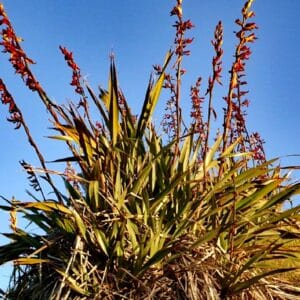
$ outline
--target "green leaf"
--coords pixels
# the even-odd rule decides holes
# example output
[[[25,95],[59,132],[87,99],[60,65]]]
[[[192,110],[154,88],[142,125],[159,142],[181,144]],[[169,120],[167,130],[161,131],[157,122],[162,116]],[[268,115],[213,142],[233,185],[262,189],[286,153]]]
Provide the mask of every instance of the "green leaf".
[[[144,133],[146,127],[154,111],[156,105],[158,101],[164,81],[165,75],[165,70],[170,61],[172,54],[171,52],[168,52],[160,75],[154,85],[152,83],[152,79],[150,79],[147,91],[141,114],[138,123],[137,132],[136,137],[142,137]]]
[[[133,186],[132,187],[129,191],[129,194],[133,194],[134,195],[139,194],[141,190],[146,183],[147,183],[149,175],[151,171],[153,162],[149,162],[149,164],[140,172],[138,177],[134,182]]]
[[[98,109],[107,127],[108,129],[109,127],[109,121],[107,115],[98,98],[93,91],[89,85],[86,85],[88,91],[90,95]],[[105,103],[104,101],[105,107],[106,105],[107,111],[109,109],[108,102],[107,100]]]
[[[62,280],[66,281],[67,285],[73,290],[78,293],[85,296],[89,296],[90,294],[89,292],[82,288],[80,286],[76,281],[75,279],[74,279],[69,275],[63,271],[56,268],[56,272],[60,274],[63,278]]]
[[[192,244],[191,248],[195,248],[201,245],[202,244],[207,243],[214,239],[219,235],[220,229],[221,228],[218,228],[210,230],[207,232],[200,238],[195,242]]]
[[[116,73],[115,64],[113,58],[111,60],[110,70],[109,91],[108,98],[109,96],[109,127],[111,135],[112,146],[115,146],[120,132],[119,117],[118,96],[118,86]]]
[[[140,275],[146,271],[152,266],[160,262],[172,251],[172,247],[169,246],[169,247],[162,249],[156,252],[144,265],[141,269],[139,273],[139,275]]]
[[[55,219],[53,220],[57,226],[63,230],[67,233],[72,234],[76,234],[76,230],[73,221],[69,219],[61,217],[56,217],[58,218],[51,217]]]
[[[99,209],[99,181],[95,180],[93,180],[89,182],[88,187],[89,205],[96,213]]]
[[[21,207],[27,209],[33,208],[47,212],[58,211],[65,214],[72,214],[72,212],[70,209],[63,205],[55,202],[49,201],[46,201],[42,202],[28,202],[18,203],[17,207]]]
[[[241,200],[236,203],[236,210],[244,209],[244,208],[249,206],[253,204],[254,203],[258,203],[258,201],[260,201],[268,194],[278,187],[280,183],[280,180],[274,180],[267,185],[263,187],[258,189],[257,192],[255,192],[249,196],[241,199]]]
[[[64,178],[64,182],[67,190],[69,194],[68,196],[71,196],[72,199],[81,199],[81,195],[80,195],[79,191],[78,191],[71,185],[69,181]]]
[[[75,221],[75,222],[80,233],[82,237],[86,240],[86,232],[87,230],[85,225],[84,222],[79,214],[74,210],[72,211]]]
[[[108,249],[108,241],[103,231],[97,228],[94,228],[93,231],[95,235],[97,241],[99,245],[103,251],[107,256],[109,256]]]
[[[221,155],[221,157],[227,157],[233,154],[233,152],[236,146],[241,142],[242,138],[241,135],[240,137],[235,140],[237,141],[235,141],[225,149],[225,150]]]
[[[259,177],[261,175],[266,174],[270,171],[268,168],[270,165],[276,161],[278,160],[276,159],[272,159],[256,167],[248,169],[249,170],[244,171],[235,178],[235,183],[239,185],[246,181],[248,181],[253,178]]]
[[[256,211],[258,212],[263,211],[271,207],[288,199],[295,194],[297,194],[300,190],[300,183],[298,183],[291,186],[286,187],[285,186],[281,192],[274,196],[269,200],[263,206]]]
[[[249,258],[247,262],[230,278],[228,278],[228,283],[227,281],[228,286],[230,286],[238,281],[239,281],[240,276],[246,271],[250,269],[251,269],[254,264],[255,263],[260,261],[270,253],[280,246],[280,245],[273,242],[274,243],[269,243],[269,245],[266,245],[266,248],[260,251],[256,254]]]
[[[273,270],[266,272],[260,274],[253,277],[248,280],[243,281],[238,283],[231,287],[230,288],[231,293],[234,294],[240,293],[243,290],[248,288],[252,286],[256,283],[263,278],[265,278],[268,276],[287,272],[296,270],[298,268],[278,268],[280,269]]]
[[[169,202],[168,195],[177,187],[184,184],[183,180],[190,171],[190,170],[185,171],[187,172],[182,173],[178,173],[173,179],[166,187],[162,192],[158,194],[152,202],[151,207],[151,213],[155,215],[157,214],[159,210],[160,210]]]
[[[185,138],[181,151],[180,155],[179,160],[180,167],[179,172],[185,172],[188,168],[190,160],[191,153],[193,144],[193,135],[192,133],[188,135]]]
[[[83,120],[78,118],[74,118],[74,122],[78,133],[80,146],[82,149],[87,163],[90,167],[93,163],[94,159],[94,154],[96,147],[96,143],[94,140],[92,135],[87,128]]]
[[[205,159],[204,163],[206,167],[209,167],[208,166],[213,159],[215,155],[215,154],[219,148],[220,145],[222,141],[222,135],[220,135],[217,139],[213,146],[211,147],[207,153],[206,157],[205,155]],[[207,170],[207,168],[205,169]]]
[[[63,158],[50,161],[48,161],[48,163],[52,163],[67,162],[77,162],[81,161],[84,157],[85,156],[69,156],[71,157],[67,157]]]
[[[56,135],[54,136],[47,136],[47,138],[58,140],[70,142],[75,142],[76,144],[77,140],[70,136],[65,135],[65,136]]]
[[[133,251],[137,254],[138,253],[140,248],[137,238],[137,236],[139,233],[136,227],[136,226],[131,220],[127,219],[126,225],[128,232],[128,237],[132,244]]]

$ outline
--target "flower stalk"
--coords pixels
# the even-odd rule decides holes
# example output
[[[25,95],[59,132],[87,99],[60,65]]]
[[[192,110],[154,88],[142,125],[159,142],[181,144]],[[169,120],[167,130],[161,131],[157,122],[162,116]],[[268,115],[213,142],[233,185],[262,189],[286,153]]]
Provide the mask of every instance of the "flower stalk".
[[[248,44],[253,42],[257,39],[253,30],[257,29],[257,25],[253,22],[249,22],[249,19],[253,18],[255,14],[250,10],[253,0],[249,0],[245,4],[242,10],[242,19],[237,19],[235,22],[241,29],[235,34],[239,41],[235,53],[235,60],[232,64],[228,95],[224,98],[227,104],[225,111],[223,130],[223,150],[224,152],[228,145],[241,135],[247,135],[243,107],[247,107],[249,100],[245,99],[241,100],[248,92],[241,89],[245,85],[248,83],[242,78],[245,76],[245,69],[246,61],[250,58],[251,52],[250,48]]]
[[[181,76],[185,74],[186,70],[182,68],[182,61],[184,56],[189,56],[191,51],[186,48],[193,42],[193,38],[186,38],[186,32],[194,27],[193,23],[189,20],[183,20],[183,13],[182,0],[177,0],[177,4],[172,10],[170,14],[177,18],[174,25],[176,31],[174,43],[175,47],[175,54],[176,60],[173,67],[175,70],[175,80],[174,87],[172,91],[174,95],[171,99],[172,102],[174,102],[175,111],[173,116],[174,122],[173,126],[174,134],[177,140],[175,147],[175,157],[178,153],[178,149],[179,139],[181,135],[182,114],[180,104],[181,92],[182,80]],[[171,81],[169,85],[172,85]]]
[[[221,79],[222,67],[222,61],[223,51],[222,47],[223,41],[223,26],[221,21],[219,21],[216,27],[214,35],[214,39],[212,42],[215,51],[215,55],[212,60],[213,75],[209,77],[208,84],[208,88],[206,94],[207,95],[208,93],[209,97],[207,116],[207,126],[205,138],[204,150],[205,156],[208,150],[208,143],[210,134],[211,124],[211,114],[213,113],[216,119],[216,114],[212,105],[213,93],[214,88],[216,83],[222,85]]]

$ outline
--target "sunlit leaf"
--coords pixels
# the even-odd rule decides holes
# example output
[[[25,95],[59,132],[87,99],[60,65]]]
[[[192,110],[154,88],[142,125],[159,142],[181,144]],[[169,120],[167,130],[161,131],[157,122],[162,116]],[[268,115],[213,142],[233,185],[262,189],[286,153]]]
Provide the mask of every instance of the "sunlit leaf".
[[[165,59],[164,65],[163,65],[161,74],[155,83],[153,85],[151,78],[149,83],[148,88],[140,117],[138,122],[137,137],[142,137],[145,129],[153,113],[159,98],[164,81],[165,75],[165,70],[169,63],[172,56],[172,52],[168,52],[168,53]]]
[[[58,269],[55,269],[57,273],[58,273],[62,276],[64,281],[69,285],[71,289],[80,294],[85,296],[89,296],[89,292],[79,286],[75,279],[73,278],[69,275],[63,271]]]
[[[19,258],[14,260],[14,264],[19,265],[32,265],[44,263],[47,263],[52,262],[48,259],[31,258]]]

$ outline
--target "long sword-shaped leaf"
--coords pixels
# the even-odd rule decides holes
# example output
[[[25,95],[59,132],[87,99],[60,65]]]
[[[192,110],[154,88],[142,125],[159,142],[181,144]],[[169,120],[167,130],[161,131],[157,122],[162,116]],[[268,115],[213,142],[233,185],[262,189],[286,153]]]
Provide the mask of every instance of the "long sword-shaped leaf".
[[[276,189],[279,185],[280,184],[280,180],[274,180],[267,185],[262,188],[258,189],[258,191],[254,193],[249,196],[242,199],[236,203],[236,209],[238,210],[243,209],[250,206],[255,204],[262,200],[265,196]]]
[[[267,201],[262,207],[257,210],[257,212],[263,211],[271,207],[277,205],[275,204],[281,203],[300,191],[300,183],[298,183],[296,184],[285,188],[279,193]]]
[[[173,54],[169,51],[167,55],[160,75],[154,85],[153,86],[151,78],[150,80],[147,91],[141,114],[138,123],[138,127],[136,135],[138,137],[142,137],[144,133],[146,127],[154,111],[156,105],[158,101],[164,81],[165,77],[165,70]]]
[[[139,273],[139,275],[146,271],[152,266],[158,263],[171,253],[172,249],[172,247],[168,246],[170,247],[166,247],[156,252],[147,262],[142,268]]]
[[[100,100],[95,94],[94,92],[89,85],[86,85],[88,91],[90,95],[98,109],[107,127],[109,127],[109,123],[107,115],[104,108],[102,106]],[[106,106],[106,103],[105,104]]]
[[[119,116],[118,95],[118,86],[116,72],[115,64],[113,58],[111,61],[110,71],[109,90],[109,126],[111,137],[112,145],[114,146],[116,145],[118,136],[120,131]]]
[[[234,294],[236,294],[242,291],[243,290],[248,288],[252,286],[260,280],[260,279],[265,278],[268,276],[287,272],[296,270],[298,268],[294,267],[296,268],[283,268],[277,269],[262,273],[242,282],[237,283],[237,284],[230,288],[231,292]],[[289,298],[289,299],[293,299],[292,298]],[[293,298],[294,299],[296,299],[297,298]]]
[[[58,211],[65,214],[71,215],[72,213],[72,211],[70,209],[63,205],[55,202],[49,201],[46,201],[42,202],[28,202],[18,203],[18,207],[22,207],[23,208],[28,209],[32,208],[40,210],[47,212],[54,211]]]
[[[206,165],[204,166],[208,166],[209,164],[213,159],[222,141],[222,136],[220,135],[217,139],[215,143],[209,150],[205,158],[204,164]]]
[[[93,229],[96,240],[99,245],[104,253],[108,256],[109,256],[109,254],[107,250],[108,248],[108,241],[106,237],[104,232],[102,230],[95,228]]]
[[[14,260],[14,264],[17,265],[31,265],[44,263],[48,263],[51,261],[47,259],[32,258],[28,258],[24,257],[25,258],[19,258]]]
[[[193,133],[190,134],[185,137],[185,138],[181,151],[179,159],[179,164],[180,168],[179,171],[181,172],[185,172],[188,168],[190,162],[190,158],[192,150],[193,142]]]

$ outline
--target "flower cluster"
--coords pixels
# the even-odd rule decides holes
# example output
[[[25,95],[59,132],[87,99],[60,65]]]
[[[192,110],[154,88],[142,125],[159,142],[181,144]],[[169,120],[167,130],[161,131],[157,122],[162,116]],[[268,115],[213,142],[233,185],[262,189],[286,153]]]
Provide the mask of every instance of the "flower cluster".
[[[252,151],[254,156],[254,160],[262,162],[265,162],[266,160],[265,154],[264,147],[263,148],[264,141],[259,134],[260,133],[255,132],[250,135],[249,140],[251,148]]]
[[[175,25],[174,25],[176,28],[176,37],[175,42],[176,46],[175,53],[177,56],[181,57],[185,55],[186,56],[190,55],[190,50],[186,50],[187,46],[193,42],[194,38],[183,38],[185,31],[194,27],[190,20],[186,20],[188,21],[176,21]]]
[[[190,20],[183,20],[182,5],[182,0],[176,0],[177,4],[173,8],[170,13],[171,16],[176,16],[177,18],[173,26],[176,30],[174,42],[175,48],[174,52],[176,56],[176,61],[173,67],[176,72],[175,78],[168,74],[165,75],[164,88],[169,89],[171,95],[169,100],[168,100],[166,109],[167,113],[165,114],[164,119],[162,124],[165,132],[171,137],[173,138],[176,136],[178,138],[180,134],[181,118],[180,100],[180,96],[181,76],[185,74],[186,70],[182,68],[181,63],[184,56],[190,55],[190,50],[187,49],[188,45],[192,43],[194,39],[185,37],[186,32],[194,27],[194,26]],[[159,72],[160,66],[155,66],[154,68],[157,73],[161,73]]]
[[[242,10],[242,18],[235,21],[235,22],[240,28],[240,30],[236,32],[236,37],[238,38],[239,42],[236,48],[235,59],[230,72],[231,76],[228,95],[224,98],[227,103],[227,108],[225,111],[226,115],[225,119],[224,128],[225,135],[230,134],[229,142],[231,142],[241,135],[247,135],[247,132],[245,122],[245,116],[246,114],[244,108],[249,105],[249,100],[244,97],[249,92],[245,90],[242,87],[248,83],[243,79],[245,76],[245,69],[246,61],[250,58],[251,52],[250,48],[248,44],[253,42],[257,39],[253,30],[257,29],[257,25],[253,22],[249,22],[249,19],[254,18],[254,12],[250,10],[253,0],[248,0],[245,4]],[[245,149],[244,145],[242,149]]]
[[[200,88],[202,79],[203,78],[199,77],[196,82],[190,89],[190,95],[192,103],[192,106],[191,117],[193,120],[195,127],[195,132],[204,134],[205,132],[205,125],[203,121],[202,108],[202,104],[204,101],[204,97],[200,97]]]
[[[177,5],[173,8],[171,12],[171,16],[175,15],[177,18],[177,20],[173,26],[176,28],[176,35],[174,43],[176,44],[175,53],[178,57],[181,57],[185,55],[190,55],[190,50],[186,49],[188,45],[192,43],[193,39],[194,38],[185,38],[184,36],[186,31],[193,28],[194,26],[190,20],[185,21],[183,20],[182,11],[182,0],[177,0]]]
[[[66,178],[67,182],[69,182],[78,192],[80,189],[80,187],[77,175],[77,172],[69,161],[68,163],[67,161],[67,165],[64,171],[64,175]]]
[[[0,80],[0,96],[2,104],[8,105],[9,107],[9,113],[11,114],[10,118],[7,119],[8,121],[13,123],[16,124],[15,130],[16,129],[20,128],[22,118],[21,113],[16,104],[13,98],[7,89],[6,86],[2,80],[1,78]]]
[[[75,62],[73,58],[73,53],[64,47],[61,46],[59,47],[68,65],[72,70],[72,80],[70,84],[70,85],[75,87],[75,92],[84,97],[84,91],[82,87],[80,82],[81,78],[80,68],[78,66]]]
[[[239,85],[239,79],[244,76],[245,66],[245,61],[249,59],[251,52],[250,47],[246,44],[254,42],[257,39],[254,32],[251,32],[259,27],[253,22],[248,22],[248,18],[249,19],[255,16],[254,11],[249,11],[251,4],[254,0],[248,0],[242,10],[242,20],[238,19],[235,21],[238,26],[240,26],[240,30],[236,34],[237,38],[239,39],[239,43],[236,50],[236,59],[234,63],[232,72],[237,75],[233,76],[232,84],[233,89]]]
[[[27,65],[35,63],[29,58],[28,58],[26,54],[21,47],[20,44],[21,39],[17,37],[13,28],[9,20],[2,4],[0,4],[0,26],[5,26],[1,31],[2,40],[0,43],[4,48],[3,52],[11,54],[9,60],[13,66],[17,74],[20,74],[22,78],[26,84],[31,90],[36,91],[40,91],[41,87],[39,83],[32,74]]]
[[[212,42],[215,51],[215,55],[212,60],[213,74],[212,78],[210,75],[208,82],[208,87],[207,94],[211,92],[212,92],[215,81],[221,85],[222,85],[221,79],[222,65],[222,61],[223,51],[222,47],[223,43],[223,26],[221,21],[219,21],[216,27],[214,34],[214,39]]]

